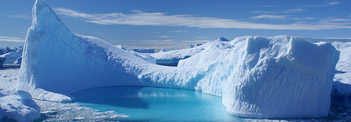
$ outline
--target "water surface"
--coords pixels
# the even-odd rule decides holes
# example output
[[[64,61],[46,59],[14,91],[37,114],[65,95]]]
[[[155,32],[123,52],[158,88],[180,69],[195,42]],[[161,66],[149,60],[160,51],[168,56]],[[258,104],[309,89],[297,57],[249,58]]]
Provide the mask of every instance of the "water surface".
[[[128,118],[124,118],[119,120],[134,121],[242,121],[242,119],[226,113],[225,108],[222,104],[220,97],[210,95],[194,91],[174,89],[146,87],[103,87],[99,88],[92,88],[79,91],[72,94],[75,98],[75,102],[78,102],[80,105],[90,107],[102,111],[115,111],[120,114],[124,114],[129,116]]]

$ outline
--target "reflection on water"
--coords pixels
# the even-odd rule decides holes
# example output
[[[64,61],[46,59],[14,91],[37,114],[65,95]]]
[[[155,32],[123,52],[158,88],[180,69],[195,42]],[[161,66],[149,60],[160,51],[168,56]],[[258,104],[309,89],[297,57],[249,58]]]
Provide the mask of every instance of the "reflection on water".
[[[101,111],[108,111],[112,110],[118,112],[116,113],[125,114],[130,117],[122,120],[133,121],[240,121],[241,119],[233,116],[226,113],[225,109],[221,102],[221,98],[215,96],[204,94],[197,92],[185,90],[169,89],[163,88],[141,87],[103,87],[99,88],[95,88],[87,89],[76,92],[71,95],[75,97],[75,102],[77,102],[84,106],[88,106]]]

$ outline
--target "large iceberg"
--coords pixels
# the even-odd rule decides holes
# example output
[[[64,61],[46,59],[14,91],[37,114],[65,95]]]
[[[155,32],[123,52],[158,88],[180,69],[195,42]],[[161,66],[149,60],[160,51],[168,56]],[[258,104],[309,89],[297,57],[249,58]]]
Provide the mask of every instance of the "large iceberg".
[[[71,100],[68,94],[81,89],[104,86],[120,86],[127,85],[167,87],[174,88],[195,90],[222,97],[222,101],[228,112],[236,115],[269,118],[296,117],[322,117],[328,115],[330,104],[330,97],[336,62],[338,61],[339,52],[329,43],[317,45],[308,42],[301,38],[288,36],[264,37],[238,37],[231,41],[212,41],[196,48],[195,52],[189,52],[191,57],[180,61],[178,67],[171,67],[156,65],[98,38],[78,35],[71,32],[48,6],[40,0],[37,0],[33,10],[33,23],[27,34],[23,54],[22,65],[20,71],[18,88],[30,92],[34,98],[55,101],[67,101]]]

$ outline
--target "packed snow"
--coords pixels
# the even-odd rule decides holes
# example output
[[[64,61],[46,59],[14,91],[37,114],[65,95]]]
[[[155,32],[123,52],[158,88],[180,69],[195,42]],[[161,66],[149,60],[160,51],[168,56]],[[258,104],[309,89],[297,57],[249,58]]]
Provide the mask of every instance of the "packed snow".
[[[33,23],[27,34],[22,60],[22,64],[19,74],[19,83],[17,88],[29,92],[35,99],[54,101],[72,101],[68,94],[81,89],[104,86],[155,86],[195,90],[222,97],[222,102],[229,113],[244,116],[269,118],[314,117],[324,117],[328,115],[330,104],[330,97],[335,68],[340,53],[329,43],[315,45],[301,38],[288,36],[262,37],[251,36],[243,37],[238,37],[231,41],[212,41],[193,48],[175,51],[161,52],[151,56],[157,59],[166,59],[191,57],[179,62],[178,67],[169,67],[156,65],[126,51],[95,37],[83,36],[72,33],[48,6],[40,0],[37,0],[33,10]]]

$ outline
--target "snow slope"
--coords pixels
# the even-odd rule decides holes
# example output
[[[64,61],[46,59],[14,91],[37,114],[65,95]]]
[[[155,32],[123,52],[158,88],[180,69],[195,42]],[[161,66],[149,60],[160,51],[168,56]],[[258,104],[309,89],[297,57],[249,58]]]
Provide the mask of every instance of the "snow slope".
[[[124,50],[95,37],[80,36],[69,31],[52,10],[41,0],[37,0],[33,10],[33,22],[31,27],[28,31],[24,48],[22,64],[20,71],[18,88],[30,92],[34,98],[55,101],[68,101],[72,98],[65,96],[74,91],[86,88],[105,86],[117,86],[128,85],[168,87],[195,90],[215,95],[222,96],[222,101],[228,112],[239,115],[246,116],[270,118],[297,117],[320,117],[327,116],[330,105],[330,96],[335,67],[339,54],[332,45],[328,43],[319,45],[312,44],[301,38],[287,36],[265,37],[238,37],[231,41],[213,41],[183,52],[161,52],[171,55],[166,57],[182,56],[192,54],[190,58],[180,61],[179,67],[172,67],[160,66],[149,62]]]

